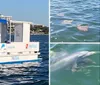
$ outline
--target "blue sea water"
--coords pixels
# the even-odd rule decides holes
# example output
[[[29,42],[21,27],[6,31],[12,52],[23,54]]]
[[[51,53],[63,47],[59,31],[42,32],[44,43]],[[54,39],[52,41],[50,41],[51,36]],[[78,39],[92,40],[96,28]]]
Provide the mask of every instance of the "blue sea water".
[[[48,35],[31,35],[31,39],[30,37],[31,42],[34,41],[39,41],[40,43],[40,53],[41,53],[39,57],[42,58],[42,61],[37,64],[34,65],[34,63],[28,63],[18,64],[10,65],[12,64],[6,65],[0,65],[0,85],[48,85],[48,55],[49,51],[48,53],[49,46],[48,39]]]
[[[100,0],[50,0],[50,13],[51,19],[50,19],[51,35],[51,41],[54,42],[96,42],[100,41]],[[77,29],[77,27],[79,24],[82,25],[87,25],[88,27],[88,31],[81,31]],[[61,23],[65,20],[72,20],[72,23],[70,24],[63,24]],[[60,14],[62,15],[59,15]]]

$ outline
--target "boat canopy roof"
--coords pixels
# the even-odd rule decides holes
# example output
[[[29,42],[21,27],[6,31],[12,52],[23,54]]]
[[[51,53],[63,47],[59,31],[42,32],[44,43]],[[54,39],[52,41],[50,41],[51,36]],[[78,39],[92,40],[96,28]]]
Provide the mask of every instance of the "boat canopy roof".
[[[7,24],[7,20],[3,19],[0,19],[0,23]]]
[[[34,24],[32,22],[22,21],[20,21],[10,20],[11,23],[20,24],[25,23],[30,24]]]

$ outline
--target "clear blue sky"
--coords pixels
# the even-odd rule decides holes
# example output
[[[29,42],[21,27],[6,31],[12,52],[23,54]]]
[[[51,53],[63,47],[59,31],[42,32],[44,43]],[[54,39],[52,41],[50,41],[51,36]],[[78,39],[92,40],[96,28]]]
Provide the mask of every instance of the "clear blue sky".
[[[48,7],[49,3],[49,0],[0,0],[0,14],[11,16],[13,17],[13,19],[17,20],[21,20],[30,21],[34,23],[41,24],[48,26],[49,14],[49,7],[48,9],[49,5]]]

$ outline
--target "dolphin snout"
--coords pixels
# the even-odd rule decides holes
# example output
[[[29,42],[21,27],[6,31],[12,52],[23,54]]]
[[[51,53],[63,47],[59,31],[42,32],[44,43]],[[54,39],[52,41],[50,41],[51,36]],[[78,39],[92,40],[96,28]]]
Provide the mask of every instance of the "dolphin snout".
[[[85,55],[87,56],[95,54],[97,52],[91,51],[93,52],[89,52]]]

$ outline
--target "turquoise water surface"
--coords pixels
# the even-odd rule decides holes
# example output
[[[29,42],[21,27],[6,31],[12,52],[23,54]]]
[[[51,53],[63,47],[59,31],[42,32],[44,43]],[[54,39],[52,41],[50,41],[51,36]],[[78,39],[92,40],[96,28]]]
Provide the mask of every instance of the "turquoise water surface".
[[[50,14],[51,18],[50,21],[51,25],[50,23],[51,31],[51,41],[54,42],[96,42],[100,41],[100,0],[49,0],[51,1],[50,5],[51,5],[50,10]],[[81,31],[77,29],[77,27],[80,23],[80,25],[84,25],[88,26],[88,31]],[[61,23],[65,20],[72,20],[72,23],[68,24],[63,24]]]
[[[51,53],[50,59],[51,61],[49,62],[52,62],[53,59],[51,58],[54,56],[57,58],[53,58],[56,59],[55,62],[59,62],[60,59],[57,59],[63,57],[64,54],[68,55],[67,56],[74,53],[82,51],[92,51],[96,52],[96,53],[90,56],[89,55],[89,59],[91,59],[94,63],[95,61],[95,64],[91,63],[79,68],[77,71],[73,72],[72,71],[71,69],[67,69],[67,67],[62,68],[55,71],[54,70],[53,72],[51,67],[50,76],[50,82],[51,84],[49,85],[100,85],[100,76],[99,71],[100,73],[100,45],[98,44],[58,44],[54,45],[56,44],[51,44],[51,48],[52,46],[51,50],[52,54]],[[55,68],[60,67],[60,65],[58,66]],[[50,63],[50,65],[54,65],[51,63]],[[59,54],[56,54],[57,53]]]

